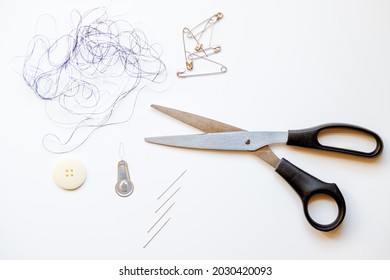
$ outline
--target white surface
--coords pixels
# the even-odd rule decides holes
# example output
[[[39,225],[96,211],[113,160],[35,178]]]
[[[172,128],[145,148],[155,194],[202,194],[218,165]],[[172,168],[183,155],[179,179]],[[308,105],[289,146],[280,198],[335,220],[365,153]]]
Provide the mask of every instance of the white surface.
[[[60,187],[67,190],[74,190],[80,187],[84,183],[87,174],[85,166],[78,158],[67,156],[61,156],[54,165],[53,172],[53,179],[56,184]]]
[[[2,178],[0,189],[0,258],[9,259],[390,259],[390,223],[389,150],[390,128],[387,122],[390,118],[390,3],[386,1],[202,1],[197,2],[179,1],[117,1],[110,3],[95,1],[13,1],[0,3],[0,25],[2,40],[0,47],[2,98],[0,105],[2,128],[0,147]],[[140,95],[133,118],[126,124],[100,129],[82,146],[74,152],[88,167],[88,179],[80,189],[69,193],[57,187],[51,177],[51,169],[58,156],[47,152],[41,145],[42,136],[50,131],[61,134],[61,130],[46,117],[43,101],[35,97],[18,73],[12,70],[13,58],[26,52],[28,42],[35,33],[37,19],[44,13],[55,17],[58,30],[68,30],[70,11],[75,8],[83,12],[99,5],[109,5],[109,10],[144,30],[150,40],[162,44],[169,77],[163,90],[144,90]],[[324,181],[337,183],[344,195],[347,205],[347,214],[342,226],[335,232],[325,233],[314,230],[305,220],[299,198],[284,180],[265,163],[244,153],[198,151],[170,148],[145,143],[142,138],[150,136],[195,133],[199,132],[150,108],[149,104],[159,104],[206,116],[249,130],[282,130],[303,128],[327,122],[349,122],[369,128],[382,136],[386,147],[380,159],[369,160],[278,145],[274,147],[275,153]],[[190,27],[219,11],[224,13],[224,18],[214,31],[214,38],[224,47],[217,58],[229,68],[226,74],[212,77],[176,79],[176,70],[183,67],[181,28]],[[188,170],[169,192],[181,187],[171,201],[177,201],[166,217],[171,219],[146,248],[141,248],[153,235],[146,232],[160,217],[153,212],[163,203],[156,199],[184,170]],[[131,177],[136,188],[129,198],[120,198],[114,191],[120,142],[124,144]]]

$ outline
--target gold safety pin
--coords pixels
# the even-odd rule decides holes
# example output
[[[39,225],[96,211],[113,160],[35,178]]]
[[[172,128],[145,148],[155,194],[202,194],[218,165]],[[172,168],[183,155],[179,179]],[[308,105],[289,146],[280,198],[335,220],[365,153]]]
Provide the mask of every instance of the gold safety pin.
[[[212,39],[214,28],[214,24],[218,22],[223,18],[223,14],[219,12],[198,24],[194,28],[190,29],[186,27],[182,29],[182,36],[185,61],[186,69],[179,69],[177,72],[177,76],[181,78],[187,77],[202,76],[220,74],[227,72],[227,67],[219,62],[209,59],[209,55],[218,54],[221,50],[221,45],[212,45]],[[194,60],[199,60],[204,58],[204,60],[217,65],[221,67],[216,72],[197,73],[189,73],[186,71],[193,71],[194,65]],[[207,30],[211,30],[210,34],[210,38],[208,42],[208,46],[204,47],[201,41],[202,36],[206,33]],[[192,38],[195,42],[194,43],[196,44],[194,48],[195,52],[193,50],[192,52],[188,51],[187,46]]]
[[[184,29],[183,27],[182,35],[184,52],[186,65],[186,69],[190,71],[193,69],[193,61],[186,56],[188,55],[186,54],[191,53],[187,51],[186,43],[185,34],[192,34],[191,30],[186,27]],[[193,37],[195,40],[197,44],[195,48],[196,52],[201,52],[202,50],[206,57],[207,56],[206,52],[203,50],[203,46],[196,37]]]
[[[198,39],[199,40],[205,31],[211,27],[216,23],[220,21],[223,17],[223,14],[220,12],[218,12],[200,23],[191,29],[191,34],[187,34],[188,39],[189,38],[193,38],[199,35],[200,35]],[[197,31],[194,31],[198,29],[203,25],[204,25],[203,29],[202,29],[198,32],[195,34],[193,34]]]
[[[193,53],[189,53],[187,57],[190,61],[198,59],[203,58],[206,56],[208,57],[209,56],[220,52],[221,50],[221,46],[219,45],[214,45],[216,46],[209,47],[202,50],[202,51],[198,51]],[[205,55],[200,54],[203,52],[204,54]]]
[[[220,63],[205,57],[203,57],[201,58],[217,65],[221,66],[219,71],[202,73],[186,74],[187,72],[186,70],[177,72],[177,77],[182,78],[188,77],[203,76],[213,75],[222,74],[227,72],[227,67]],[[193,55],[196,55],[194,52]]]

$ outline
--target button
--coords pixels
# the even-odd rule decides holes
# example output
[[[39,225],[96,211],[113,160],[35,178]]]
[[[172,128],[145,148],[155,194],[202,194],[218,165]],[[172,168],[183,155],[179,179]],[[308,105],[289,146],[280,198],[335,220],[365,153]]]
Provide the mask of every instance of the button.
[[[53,178],[56,184],[60,187],[66,190],[73,190],[78,188],[84,183],[86,176],[86,169],[84,165],[78,158],[71,156],[63,157],[56,162],[53,169]]]

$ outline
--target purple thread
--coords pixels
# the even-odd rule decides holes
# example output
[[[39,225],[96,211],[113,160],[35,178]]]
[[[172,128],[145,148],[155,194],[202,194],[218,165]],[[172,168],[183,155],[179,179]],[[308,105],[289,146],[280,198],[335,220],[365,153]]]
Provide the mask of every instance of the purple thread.
[[[90,134],[98,128],[105,126],[125,122],[110,122],[113,113],[119,104],[130,94],[134,92],[137,93],[149,83],[162,83],[166,77],[166,67],[154,45],[149,44],[145,35],[140,29],[134,29],[127,21],[109,19],[105,8],[96,8],[82,15],[75,11],[79,17],[76,27],[68,34],[64,35],[53,41],[42,35],[38,35],[32,38],[29,45],[22,72],[24,80],[38,97],[49,102],[57,102],[59,110],[78,120],[69,123],[74,123],[74,130],[66,141],[61,142],[58,136],[50,133],[43,137],[44,147],[52,152],[61,153],[74,150],[87,140]],[[54,151],[46,146],[45,141],[50,137],[64,146],[70,142],[77,131],[82,128],[88,128],[89,131],[83,140],[74,147],[67,148],[63,151]],[[99,83],[110,82],[121,86],[121,90],[114,92],[102,92],[99,88]],[[87,23],[87,17],[90,18],[97,13],[100,14],[91,22]],[[126,121],[130,120],[131,116]]]

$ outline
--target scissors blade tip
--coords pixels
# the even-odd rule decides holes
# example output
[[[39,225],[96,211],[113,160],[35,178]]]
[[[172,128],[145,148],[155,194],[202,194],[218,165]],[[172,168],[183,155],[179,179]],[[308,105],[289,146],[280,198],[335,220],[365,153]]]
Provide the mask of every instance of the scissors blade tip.
[[[147,137],[143,139],[145,140],[143,141],[150,143],[155,143],[153,141],[154,137]]]
[[[170,137],[166,136],[161,136],[163,137],[147,137],[143,139],[148,143],[171,146],[172,144],[170,142]]]
[[[150,106],[155,109],[161,111],[164,109],[168,109],[169,108],[160,105],[152,104]]]

